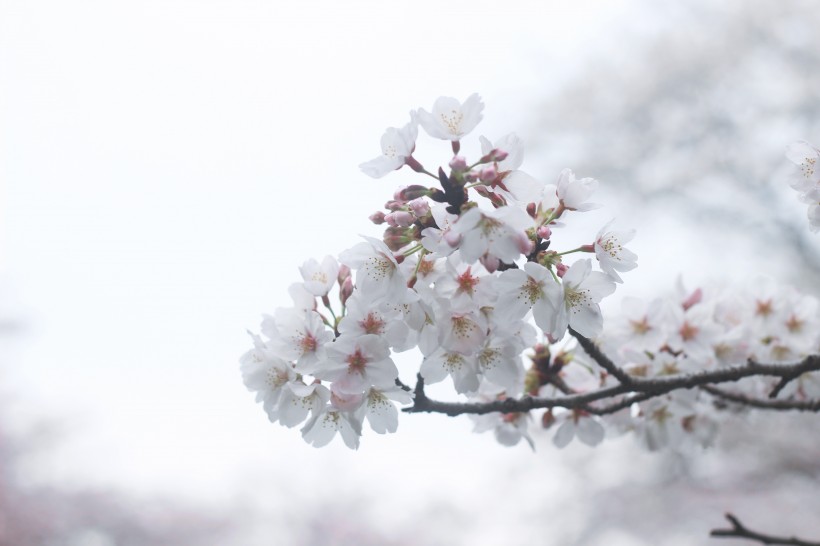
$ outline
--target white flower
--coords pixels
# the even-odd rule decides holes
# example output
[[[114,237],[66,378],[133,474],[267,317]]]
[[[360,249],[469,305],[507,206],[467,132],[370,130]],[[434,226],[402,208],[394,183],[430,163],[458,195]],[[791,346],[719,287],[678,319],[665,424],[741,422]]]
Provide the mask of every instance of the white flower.
[[[610,276],[614,281],[619,283],[623,282],[617,271],[625,272],[637,268],[637,255],[623,246],[634,238],[635,230],[605,232],[612,222],[608,222],[599,232],[594,243],[594,249],[596,257],[602,270]]]
[[[430,136],[444,140],[457,141],[473,130],[482,119],[483,104],[478,94],[473,94],[462,104],[453,97],[441,97],[436,100],[431,114],[421,108],[417,113],[419,123]]]
[[[423,360],[419,372],[426,382],[430,384],[439,382],[449,375],[453,381],[456,392],[461,393],[476,392],[479,387],[478,366],[475,358],[460,353],[439,348]]]
[[[462,237],[459,247],[463,260],[468,263],[474,262],[486,254],[507,263],[513,262],[529,249],[530,241],[524,231],[532,225],[532,220],[527,213],[516,207],[507,206],[488,211],[484,211],[476,207],[471,209],[461,216],[452,229]]]
[[[495,292],[491,283],[496,280],[495,276],[489,275],[485,268],[479,264],[472,265],[461,262],[451,256],[446,263],[446,270],[438,279],[435,284],[435,292],[440,296],[449,300],[451,306],[455,309],[465,309],[478,308],[491,305],[495,298]]]
[[[328,444],[338,431],[347,447],[358,450],[361,433],[361,423],[356,421],[352,414],[334,409],[330,409],[323,413],[314,415],[312,419],[303,427],[301,431],[304,440],[315,447],[322,447]]]
[[[317,312],[311,311],[303,315],[297,310],[290,308],[278,308],[275,313],[275,317],[265,316],[262,325],[262,331],[271,338],[271,347],[282,357],[288,360],[295,361],[297,370],[304,373],[310,373],[315,365],[323,356],[324,346],[332,340],[334,334],[328,330]]]
[[[563,276],[561,285],[563,290],[555,294],[551,292],[547,294],[551,308],[547,316],[549,329],[549,333],[553,339],[560,339],[565,333],[568,325],[586,337],[596,337],[601,333],[603,322],[599,304],[602,298],[613,293],[615,289],[615,283],[605,274],[591,270],[591,260],[587,259],[574,263]]]
[[[804,141],[800,141],[787,146],[786,157],[795,163],[796,167],[790,178],[790,186],[798,192],[800,201],[809,204],[807,212],[811,232],[820,232],[820,162],[820,150],[812,145]]]
[[[528,426],[531,419],[529,413],[505,413],[494,412],[476,416],[469,416],[475,421],[474,432],[478,433],[493,430],[496,440],[501,444],[505,446],[513,446],[518,444],[522,438],[527,442],[531,449],[535,449],[534,443],[528,432]],[[481,402],[489,402],[494,399],[483,395],[476,401]]]
[[[277,421],[279,416],[279,405],[284,386],[296,379],[296,373],[292,368],[291,364],[277,357],[259,336],[251,334],[255,347],[243,355],[240,360],[240,368],[244,383],[249,390],[256,392],[256,401],[261,402],[271,422]]]
[[[387,129],[381,139],[382,155],[359,165],[360,169],[366,174],[374,178],[380,178],[392,171],[401,168],[406,162],[407,158],[411,156],[415,147],[415,141],[417,137],[418,129],[416,118],[411,115],[411,121],[401,129],[392,127]]]
[[[435,203],[431,207],[431,213],[436,223],[437,228],[431,227],[425,228],[422,232],[422,244],[427,251],[431,253],[433,258],[449,256],[455,249],[455,246],[450,244],[450,241],[458,242],[458,235],[451,229],[458,219],[457,215],[451,214],[446,211],[447,205]]]
[[[598,181],[592,178],[576,179],[574,173],[569,169],[565,169],[560,173],[557,185],[557,195],[560,201],[567,210],[576,211],[589,211],[600,207],[600,205],[586,202],[589,197],[597,190],[598,185]]]
[[[402,313],[393,306],[383,305],[365,297],[360,290],[347,300],[346,307],[346,313],[338,325],[338,331],[345,337],[350,338],[370,334],[383,336],[391,347],[395,347],[399,351],[409,349],[407,345],[410,334],[409,328],[402,320]]]
[[[791,178],[790,186],[803,194],[813,192],[817,192],[820,187],[820,150],[807,142],[803,141],[799,141],[788,145],[786,152],[787,158],[796,164],[796,169]]]
[[[328,360],[322,363],[322,368],[314,374],[321,379],[325,379],[334,382],[334,386],[342,393],[355,394],[361,393],[373,386],[380,387],[389,387],[393,386],[398,375],[398,370],[390,357],[390,351],[386,341],[381,337],[371,334],[351,338],[343,336],[339,337],[327,350]]]
[[[412,395],[398,387],[392,387],[381,389],[371,388],[366,395],[364,403],[359,411],[368,421],[372,430],[379,434],[383,434],[387,432],[393,433],[397,430],[398,424],[398,413],[397,409],[391,400],[394,400],[406,405],[412,401]]]
[[[342,263],[356,270],[356,285],[358,289],[366,291],[369,297],[376,298],[383,296],[394,301],[406,292],[406,280],[400,272],[397,261],[390,250],[383,241],[371,237],[363,236],[366,242],[359,243],[352,248],[341,253],[339,259]]]
[[[290,381],[283,390],[279,406],[279,421],[283,426],[293,427],[304,421],[310,411],[315,419],[323,410],[330,397],[330,392],[328,388],[317,383],[306,385],[300,381]]]
[[[337,279],[339,266],[335,259],[331,256],[326,256],[323,260],[321,265],[314,259],[307,260],[300,268],[300,272],[305,282],[304,287],[311,294],[315,296],[326,296]]]
[[[603,439],[605,435],[604,427],[593,416],[584,416],[577,412],[571,412],[567,414],[568,418],[559,426],[553,438],[554,445],[559,448],[564,448],[576,437],[583,443],[591,447],[597,446]]]
[[[500,298],[494,309],[502,316],[514,320],[520,319],[525,316],[528,311],[532,309],[536,323],[541,329],[547,331],[551,330],[551,315],[556,313],[548,295],[549,292],[552,301],[556,301],[561,298],[561,287],[553,278],[549,271],[541,265],[533,262],[526,262],[522,269],[511,269],[503,272],[496,283]]]
[[[494,384],[504,388],[508,392],[521,391],[524,371],[521,361],[520,350],[514,338],[511,339],[505,334],[495,333],[487,337],[486,341],[476,355],[479,368],[485,378]]]

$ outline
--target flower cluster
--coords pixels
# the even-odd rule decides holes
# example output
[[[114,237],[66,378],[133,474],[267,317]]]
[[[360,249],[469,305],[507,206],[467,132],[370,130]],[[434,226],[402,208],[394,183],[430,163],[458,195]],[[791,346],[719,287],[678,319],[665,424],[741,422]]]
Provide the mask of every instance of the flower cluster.
[[[798,192],[800,201],[809,205],[807,213],[811,231],[816,232],[820,231],[820,165],[818,161],[820,157],[820,149],[804,141],[800,141],[787,146],[786,157],[795,164],[790,180],[790,186]]]
[[[635,232],[610,230],[607,224],[589,244],[561,251],[555,249],[568,216],[598,207],[589,201],[598,184],[593,178],[577,178],[569,168],[562,171],[554,184],[545,183],[520,170],[523,160],[523,142],[512,133],[494,141],[480,136],[481,157],[472,160],[460,155],[461,140],[475,129],[482,118],[483,105],[477,94],[462,102],[448,97],[438,98],[431,111],[412,111],[407,125],[387,129],[381,140],[381,155],[359,167],[375,179],[406,166],[431,182],[399,188],[383,209],[369,217],[374,224],[386,226],[381,239],[368,237],[336,258],[307,261],[301,268],[303,282],[291,286],[292,307],[279,309],[263,319],[260,336],[252,335],[254,347],[240,359],[245,386],[256,393],[270,420],[291,428],[300,424],[304,439],[315,446],[327,445],[338,432],[347,447],[357,448],[365,419],[376,433],[395,432],[399,415],[395,403],[410,403],[412,393],[401,381],[392,354],[416,348],[422,353],[418,372],[427,384],[450,379],[457,393],[478,397],[518,396],[525,391],[526,374],[522,355],[526,349],[561,340],[570,327],[588,337],[601,335],[603,323],[599,304],[622,281],[619,274],[636,267],[636,255],[624,247]],[[428,171],[414,156],[419,125],[432,138],[450,142],[446,166]],[[503,431],[490,424],[504,444],[526,437],[524,416],[505,416]],[[574,252],[591,256],[566,262]]]
[[[555,431],[552,441],[561,448],[576,439],[595,446],[608,434],[633,432],[648,449],[710,444],[731,401],[779,395],[789,401],[813,401],[820,398],[820,377],[816,357],[800,368],[795,362],[820,352],[820,306],[817,301],[761,277],[745,287],[704,287],[647,303],[626,298],[622,317],[604,330],[600,304],[636,265],[637,256],[625,247],[635,232],[613,230],[607,223],[588,244],[563,250],[558,247],[572,215],[599,207],[590,201],[599,183],[564,169],[551,184],[523,172],[523,142],[513,133],[494,140],[479,136],[480,157],[471,159],[461,154],[461,140],[475,130],[482,118],[483,105],[477,94],[462,101],[440,97],[429,111],[418,109],[401,128],[388,128],[381,139],[381,155],[360,165],[361,171],[376,179],[407,166],[424,182],[400,187],[370,221],[385,228],[380,238],[368,237],[335,257],[306,261],[300,269],[303,281],[290,287],[291,305],[263,318],[260,335],[251,334],[254,346],[240,359],[244,383],[257,396],[270,420],[291,428],[300,425],[303,438],[316,447],[326,445],[338,434],[349,448],[358,448],[365,422],[379,435],[398,430],[398,404],[410,404],[409,411],[438,411],[423,391],[424,385],[447,380],[469,403],[438,404],[450,414],[474,413],[476,431],[493,431],[500,444],[534,443],[529,434],[534,407],[548,408],[540,416],[541,426]],[[802,141],[789,147],[787,156],[798,165],[791,183],[809,207],[811,230],[820,231],[820,150]],[[449,142],[446,165],[429,170],[414,157],[420,127],[430,138]],[[650,393],[648,385],[737,370],[745,372],[728,395],[711,384],[677,383],[675,387]],[[409,349],[418,351],[419,366],[401,372],[392,357]],[[774,379],[763,379],[749,363],[765,363]],[[572,349],[562,341],[569,331],[585,350]],[[401,381],[402,374],[419,377],[414,390]]]
[[[632,378],[659,378],[753,362],[789,364],[820,351],[820,306],[815,298],[776,284],[772,279],[760,277],[750,280],[747,287],[710,286],[687,292],[679,286],[676,295],[647,302],[633,298],[624,298],[622,315],[611,322],[600,343],[601,350]],[[606,430],[613,434],[634,431],[642,445],[651,450],[663,447],[684,448],[690,445],[709,445],[714,438],[723,412],[717,412],[720,400],[701,390],[679,390],[629,405],[612,414],[597,416],[584,411],[548,411],[542,420],[545,426],[558,428],[552,440],[561,448],[576,436],[584,443],[595,445],[603,439]],[[536,382],[537,394],[576,393],[599,389],[614,385],[618,381],[595,364],[581,351],[562,353],[544,365],[535,358],[532,373],[551,368],[554,380]],[[820,398],[820,373],[803,373],[786,384],[780,393],[780,397],[801,400]],[[747,395],[764,398],[776,388],[775,380],[754,377],[734,386]],[[497,423],[500,430],[509,428],[507,424]]]

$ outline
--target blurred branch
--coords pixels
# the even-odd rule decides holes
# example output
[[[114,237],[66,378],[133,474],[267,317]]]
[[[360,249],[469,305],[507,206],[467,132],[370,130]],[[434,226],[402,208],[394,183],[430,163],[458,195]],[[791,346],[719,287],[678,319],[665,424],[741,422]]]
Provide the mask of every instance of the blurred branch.
[[[799,539],[795,537],[788,538],[762,534],[751,530],[744,526],[734,515],[728,513],[724,516],[732,524],[732,529],[715,529],[711,531],[710,536],[718,538],[744,538],[760,542],[767,545],[811,546],[820,546],[820,542],[812,542]]]

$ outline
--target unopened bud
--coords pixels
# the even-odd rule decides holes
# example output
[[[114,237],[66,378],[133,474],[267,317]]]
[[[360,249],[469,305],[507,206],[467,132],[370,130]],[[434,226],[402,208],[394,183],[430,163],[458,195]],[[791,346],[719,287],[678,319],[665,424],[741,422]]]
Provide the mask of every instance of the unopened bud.
[[[416,172],[424,172],[424,168],[416,159],[411,156],[405,158],[405,162],[410,168]]]
[[[411,185],[406,187],[400,188],[394,193],[394,199],[405,203],[409,201],[429,194],[430,189],[424,186],[418,185]]]
[[[399,211],[391,212],[384,217],[387,224],[393,227],[399,227],[403,228],[411,225],[415,222],[415,218],[411,212],[401,210]]]
[[[500,265],[500,261],[497,257],[486,254],[479,259],[481,264],[485,267],[489,273],[493,273],[498,270]]]
[[[405,204],[403,202],[395,200],[392,200],[385,203],[384,208],[390,211],[395,211],[403,209]]]
[[[545,240],[549,240],[551,236],[551,229],[547,226],[541,226],[537,229],[536,233],[540,238]]]
[[[543,428],[547,429],[554,425],[556,421],[556,419],[551,411],[547,411],[542,415],[542,419],[541,423]]]
[[[474,171],[470,171],[464,174],[464,178],[465,182],[472,183],[477,181],[478,179],[478,174]]]
[[[346,265],[340,264],[337,277],[337,282],[341,285],[345,280],[351,276],[351,268]]]
[[[508,152],[500,149],[494,149],[480,159],[480,163],[499,162],[505,160],[508,156]]]
[[[563,277],[569,268],[565,264],[561,263],[557,263],[555,266],[556,268],[556,272],[558,277],[563,278]]]
[[[352,276],[347,276],[344,280],[341,285],[340,292],[340,300],[342,305],[346,305],[347,301],[353,293],[354,287]]]
[[[444,232],[442,237],[445,242],[451,247],[455,248],[460,244],[461,240],[461,234],[448,230]]]
[[[383,224],[385,221],[385,216],[384,212],[380,211],[376,211],[378,212],[375,212],[369,216],[370,221],[377,225]]]
[[[487,183],[495,181],[498,175],[498,172],[494,165],[491,165],[484,168],[479,172],[478,176],[480,181]]]
[[[527,235],[525,232],[520,232],[516,234],[516,243],[519,250],[523,255],[528,255],[535,249],[534,243]]]
[[[588,245],[583,245],[580,247],[581,251],[591,253],[595,252],[594,245],[592,244],[586,244]]]
[[[449,167],[454,171],[459,172],[466,171],[468,166],[466,160],[463,156],[454,156],[449,163]]]
[[[408,204],[409,207],[417,218],[423,217],[429,213],[430,209],[429,204],[426,199],[420,197],[410,201]]]
[[[526,207],[526,211],[528,215],[534,219],[536,218],[537,213],[536,204],[534,203],[528,203]]]

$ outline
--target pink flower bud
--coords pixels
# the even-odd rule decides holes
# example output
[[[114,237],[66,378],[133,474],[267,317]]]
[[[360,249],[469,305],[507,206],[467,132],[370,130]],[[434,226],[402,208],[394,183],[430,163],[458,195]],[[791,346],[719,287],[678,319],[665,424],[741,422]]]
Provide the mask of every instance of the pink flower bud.
[[[526,211],[530,217],[534,218],[535,220],[537,213],[536,204],[534,203],[528,203],[526,207]]]
[[[389,213],[384,217],[387,224],[393,227],[407,227],[411,225],[415,222],[415,218],[411,212],[401,210]]]
[[[394,194],[394,200],[406,203],[407,202],[414,199],[425,196],[430,192],[429,188],[419,185],[410,185],[410,186],[399,188]]]
[[[429,203],[422,197],[409,201],[408,205],[416,217],[419,218],[426,216],[430,211]]]
[[[556,266],[556,270],[558,277],[562,278],[568,270],[569,268],[565,264],[561,263],[557,263]]]
[[[471,171],[464,174],[464,180],[469,183],[472,183],[477,181],[478,180],[478,176],[476,172],[475,171]]]
[[[480,171],[478,176],[481,181],[486,183],[494,181],[498,176],[498,172],[495,165],[491,165],[484,168]]]
[[[343,306],[347,301],[353,293],[354,287],[352,276],[347,276],[344,280],[341,285],[340,292],[340,300]]]
[[[486,254],[479,259],[479,260],[488,272],[493,273],[497,270],[500,265],[500,261],[497,257]]]
[[[375,212],[369,216],[370,221],[377,225],[379,225],[385,222],[385,215],[382,211],[378,211],[376,212]]]
[[[400,201],[395,200],[391,200],[391,201],[386,202],[384,208],[390,211],[395,211],[400,210],[404,208],[405,203]]]
[[[521,232],[516,234],[516,243],[519,250],[522,254],[527,255],[531,253],[534,249],[534,245],[533,241],[529,238],[525,232]]]
[[[537,234],[540,238],[545,240],[549,240],[551,236],[551,229],[547,226],[540,226],[537,230]]]
[[[508,156],[508,152],[505,151],[500,149],[495,149],[491,151],[492,160],[497,162],[504,161]]]
[[[480,159],[480,163],[498,162],[502,161],[508,157],[508,153],[506,151],[499,149],[494,149]]]
[[[351,268],[346,265],[340,264],[337,277],[337,282],[341,285],[345,280],[351,276]]]
[[[450,230],[444,232],[442,237],[447,244],[451,247],[456,248],[460,243],[461,239],[461,235]]]
[[[466,171],[468,166],[466,160],[463,156],[454,156],[449,163],[449,167],[454,171],[459,172]]]

